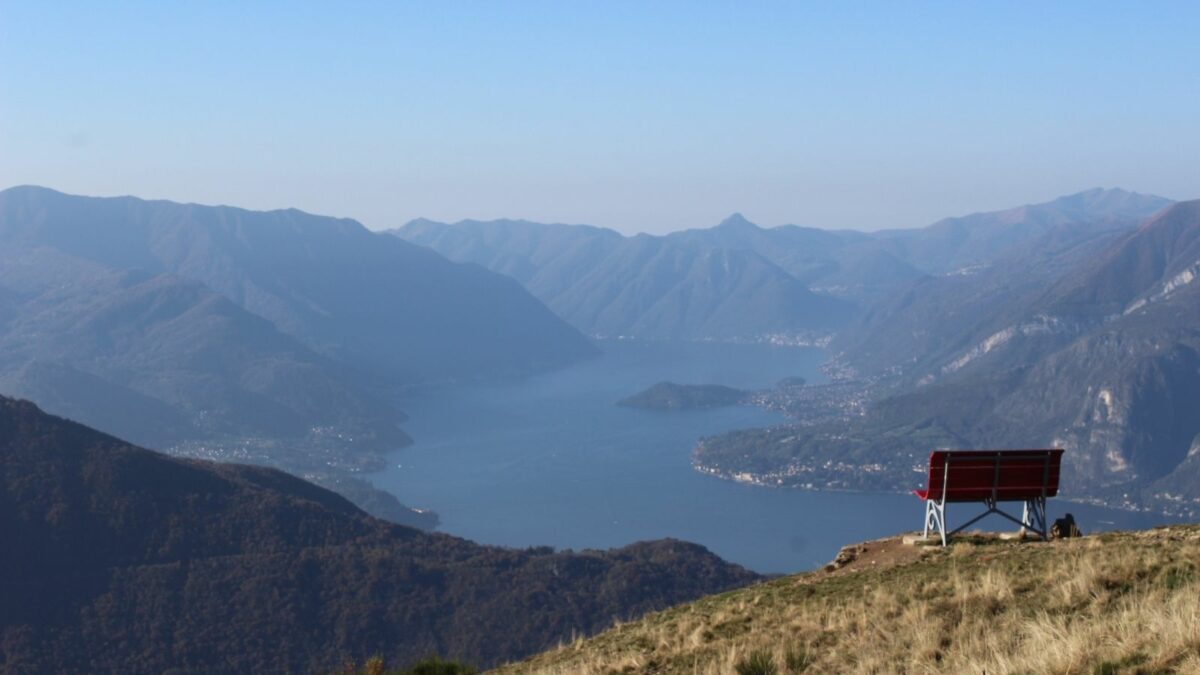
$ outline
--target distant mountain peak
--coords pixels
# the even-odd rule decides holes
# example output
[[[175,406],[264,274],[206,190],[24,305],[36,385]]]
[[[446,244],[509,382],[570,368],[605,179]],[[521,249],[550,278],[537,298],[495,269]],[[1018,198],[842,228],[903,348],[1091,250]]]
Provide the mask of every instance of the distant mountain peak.
[[[0,194],[8,193],[9,194],[35,194],[39,193],[50,194],[65,194],[54,189],[42,186],[29,184],[22,184],[13,186],[0,190]]]
[[[1074,195],[1065,195],[1045,204],[1038,204],[1046,207],[1076,209],[1105,210],[1151,210],[1165,207],[1171,203],[1170,199],[1122,189],[1122,187],[1092,187],[1092,189],[1074,193]]]
[[[1118,187],[1101,187],[1097,186],[1089,189],[1083,190],[1073,194],[1065,195],[1061,198],[1083,197],[1088,196],[1115,195],[1123,196],[1126,195],[1136,195],[1138,193]]]
[[[747,219],[739,212],[734,212],[722,221],[716,227],[721,228],[754,229],[759,229],[758,226]]]

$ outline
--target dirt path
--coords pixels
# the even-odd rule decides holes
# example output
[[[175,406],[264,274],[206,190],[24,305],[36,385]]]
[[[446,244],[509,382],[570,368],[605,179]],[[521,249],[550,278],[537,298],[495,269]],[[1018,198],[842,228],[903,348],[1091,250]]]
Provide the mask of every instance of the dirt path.
[[[930,547],[905,544],[901,535],[850,545],[842,548],[835,559],[821,569],[802,576],[795,581],[799,584],[808,584],[832,577],[848,575],[866,569],[879,570],[906,564],[918,560],[929,551],[936,550]]]

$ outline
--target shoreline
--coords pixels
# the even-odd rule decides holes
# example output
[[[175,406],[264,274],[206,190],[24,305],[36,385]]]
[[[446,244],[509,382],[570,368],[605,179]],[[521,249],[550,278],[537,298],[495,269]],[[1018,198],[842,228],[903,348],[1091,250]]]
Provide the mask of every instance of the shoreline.
[[[773,483],[763,478],[763,474],[754,474],[750,472],[740,472],[734,473],[692,461],[692,469],[698,473],[722,480],[755,488],[853,494],[898,495],[908,494],[909,490],[899,489],[876,489],[861,487],[840,487],[827,485],[817,486],[806,484],[795,484]],[[1187,520],[1194,520],[1200,516],[1200,503],[1195,509],[1182,512],[1172,512],[1144,505],[1131,503],[1113,503],[1094,497],[1064,496],[1060,494],[1053,499],[1111,510],[1144,515],[1156,515]]]

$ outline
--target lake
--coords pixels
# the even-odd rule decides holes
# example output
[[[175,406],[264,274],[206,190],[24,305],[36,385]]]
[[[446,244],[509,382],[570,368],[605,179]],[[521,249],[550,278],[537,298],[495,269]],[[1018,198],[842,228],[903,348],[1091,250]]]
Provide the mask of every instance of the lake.
[[[614,547],[640,540],[670,537],[698,542],[724,558],[768,574],[812,569],[831,560],[842,545],[921,528],[924,506],[912,495],[809,491],[755,487],[703,475],[691,469],[690,452],[699,437],[723,431],[784,423],[783,416],[744,405],[713,410],[664,412],[618,407],[615,402],[660,381],[763,389],[785,377],[800,375],[812,383],[824,381],[818,367],[826,356],[822,350],[764,345],[602,341],[603,356],[565,369],[520,380],[432,388],[406,395],[400,403],[411,419],[404,425],[416,444],[390,455],[390,467],[371,479],[409,504],[438,511],[442,531],[483,543],[521,547],[540,545],[577,549]],[[1166,518],[1049,500],[1050,519],[1070,510],[1085,531],[1150,526]],[[949,520],[974,515],[970,505],[948,508]],[[1002,530],[1012,527],[994,516],[980,525]]]

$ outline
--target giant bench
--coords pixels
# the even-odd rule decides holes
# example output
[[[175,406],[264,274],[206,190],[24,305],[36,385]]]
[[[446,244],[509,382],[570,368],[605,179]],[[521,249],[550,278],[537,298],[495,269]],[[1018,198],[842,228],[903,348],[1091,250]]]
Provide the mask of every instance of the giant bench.
[[[1046,499],[1057,495],[1063,449],[1024,449],[1019,450],[936,450],[930,454],[927,488],[913,491],[925,504],[925,524],[924,537],[928,538],[931,529],[937,531],[944,547],[949,537],[993,513],[1006,518],[1020,526],[1022,534],[1029,529],[1047,540]],[[946,507],[947,503],[983,503],[985,511],[951,531],[946,531]],[[998,508],[1001,502],[1023,502],[1024,506],[1020,520]]]

